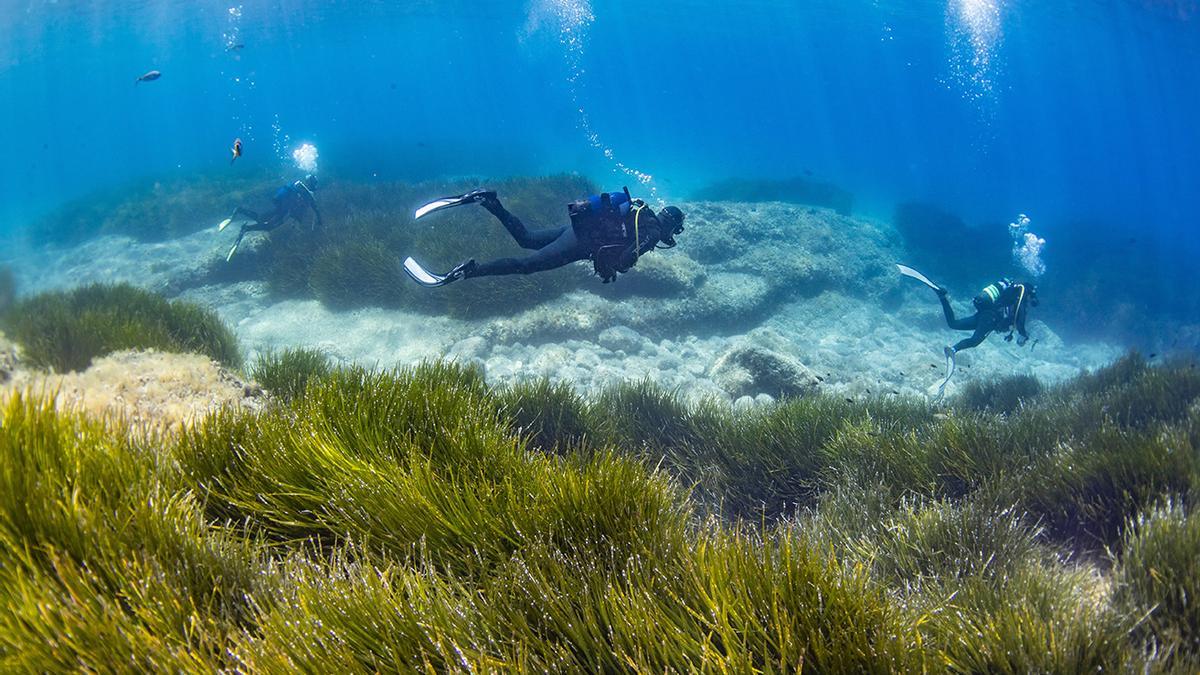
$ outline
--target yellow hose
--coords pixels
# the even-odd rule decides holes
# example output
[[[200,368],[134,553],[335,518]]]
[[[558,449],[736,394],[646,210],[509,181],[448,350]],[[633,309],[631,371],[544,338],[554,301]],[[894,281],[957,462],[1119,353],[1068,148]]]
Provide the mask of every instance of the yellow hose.
[[[640,255],[640,228],[639,230],[640,213],[646,206],[644,203],[637,207],[636,206],[635,215],[635,265]]]

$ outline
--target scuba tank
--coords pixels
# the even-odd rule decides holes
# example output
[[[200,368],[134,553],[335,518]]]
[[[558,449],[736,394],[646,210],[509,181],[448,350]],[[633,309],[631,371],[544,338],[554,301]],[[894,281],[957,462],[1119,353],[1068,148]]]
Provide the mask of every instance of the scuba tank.
[[[984,310],[992,307],[996,305],[1004,293],[1014,286],[1010,279],[1002,279],[987,286],[973,299],[973,303],[977,310]]]
[[[580,240],[596,246],[624,241],[628,235],[625,225],[625,220],[632,206],[632,200],[627,190],[623,192],[604,193],[568,204],[568,211],[574,231]]]

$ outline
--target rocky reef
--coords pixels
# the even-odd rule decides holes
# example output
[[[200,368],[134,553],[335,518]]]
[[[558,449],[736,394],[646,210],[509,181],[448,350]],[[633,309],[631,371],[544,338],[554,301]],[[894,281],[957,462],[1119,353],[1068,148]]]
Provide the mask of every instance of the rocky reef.
[[[311,347],[335,363],[390,367],[443,356],[481,366],[490,382],[507,383],[544,376],[569,382],[581,392],[599,390],[621,380],[644,378],[695,396],[760,401],[817,390],[851,398],[875,395],[921,395],[941,378],[941,346],[959,338],[944,326],[936,300],[926,289],[896,275],[892,262],[909,259],[906,239],[894,223],[847,216],[830,209],[781,202],[679,201],[688,218],[677,248],[648,254],[613,284],[601,284],[585,262],[549,274],[465,281],[440,289],[420,289],[398,270],[402,255],[413,254],[437,268],[465,257],[519,253],[502,227],[480,208],[466,207],[439,214],[437,223],[411,222],[408,209],[424,199],[480,182],[461,181],[424,184],[333,184],[322,197],[328,233],[290,224],[268,236],[249,237],[231,264],[223,261],[232,233],[216,233],[215,223],[198,222],[192,234],[156,241],[123,234],[104,234],[74,246],[41,245],[8,260],[26,293],[96,282],[126,282],[210,307],[233,329],[249,358],[287,347]],[[1031,324],[1036,343],[1022,350],[995,338],[961,357],[962,368],[951,388],[1019,373],[1054,382],[1113,360],[1121,351],[1105,344],[1064,344],[1036,313]],[[496,182],[509,208],[532,226],[566,223],[565,202],[593,188],[574,176]]]

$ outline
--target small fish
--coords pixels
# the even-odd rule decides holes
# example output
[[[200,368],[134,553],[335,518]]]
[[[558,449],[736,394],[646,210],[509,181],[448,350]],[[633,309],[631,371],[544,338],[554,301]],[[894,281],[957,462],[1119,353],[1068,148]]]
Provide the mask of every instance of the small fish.
[[[894,395],[900,395],[900,391],[894,389],[890,392]]]
[[[844,398],[845,402],[849,403],[853,403],[855,401],[851,398]]]
[[[236,159],[242,156],[242,142],[240,138],[236,138],[231,149],[232,157],[230,163],[232,165]]]
[[[135,81],[135,84],[145,81],[146,82],[157,80],[161,77],[162,73],[157,70],[150,70],[137,78]]]
[[[226,50],[228,52],[239,51],[245,47],[244,43],[236,43],[228,46]]]
[[[1149,359],[1153,359],[1157,357],[1157,353],[1152,353],[1149,355]]]
[[[938,367],[937,364],[929,364],[929,367],[932,368],[936,368]]]
[[[906,377],[906,374],[902,371],[899,372],[899,373],[901,377]]]

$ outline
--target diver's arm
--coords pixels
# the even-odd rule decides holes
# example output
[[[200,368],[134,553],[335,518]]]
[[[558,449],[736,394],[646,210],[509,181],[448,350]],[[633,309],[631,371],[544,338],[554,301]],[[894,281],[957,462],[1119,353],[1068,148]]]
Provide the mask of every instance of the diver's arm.
[[[617,261],[617,269],[626,270],[632,267],[640,256],[654,249],[660,239],[660,230],[658,226],[653,224],[648,225],[639,229],[640,240],[623,251]]]

